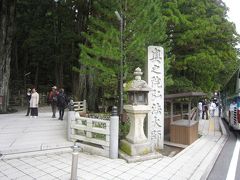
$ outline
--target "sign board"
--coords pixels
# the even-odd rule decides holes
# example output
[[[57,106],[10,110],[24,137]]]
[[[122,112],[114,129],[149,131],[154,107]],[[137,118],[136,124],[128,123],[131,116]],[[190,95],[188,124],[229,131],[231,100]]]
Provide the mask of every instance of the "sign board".
[[[158,46],[149,46],[148,49],[147,78],[148,85],[153,89],[149,92],[148,99],[151,110],[148,114],[148,137],[150,141],[151,139],[152,145],[155,149],[163,149],[164,137],[164,51],[162,47]]]

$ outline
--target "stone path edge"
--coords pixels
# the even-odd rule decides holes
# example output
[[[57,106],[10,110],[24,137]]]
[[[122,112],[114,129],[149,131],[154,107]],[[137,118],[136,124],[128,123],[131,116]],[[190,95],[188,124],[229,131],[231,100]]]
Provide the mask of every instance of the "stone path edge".
[[[223,148],[229,137],[229,135],[226,130],[225,126],[224,126],[222,118],[219,118],[220,125],[220,129],[222,133],[222,135],[219,141],[223,141],[218,149],[217,149],[215,154],[213,158],[212,159],[211,163],[209,164],[208,165],[203,174],[201,177],[201,180],[206,180],[208,177],[210,173],[216,162],[216,161],[220,154]]]
[[[23,158],[28,157],[39,156],[49,154],[61,153],[72,152],[72,148],[68,147],[62,147],[64,148],[59,148],[47,150],[40,151],[42,150],[37,151],[33,151],[21,153],[12,154],[2,155],[0,158],[0,160],[7,160],[12,159]]]

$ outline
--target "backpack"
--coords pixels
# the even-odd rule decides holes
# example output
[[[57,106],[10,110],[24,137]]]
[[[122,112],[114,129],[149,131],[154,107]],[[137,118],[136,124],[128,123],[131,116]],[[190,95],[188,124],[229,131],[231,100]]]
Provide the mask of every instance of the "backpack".
[[[58,105],[64,107],[66,106],[66,99],[64,94],[59,94],[58,97]]]

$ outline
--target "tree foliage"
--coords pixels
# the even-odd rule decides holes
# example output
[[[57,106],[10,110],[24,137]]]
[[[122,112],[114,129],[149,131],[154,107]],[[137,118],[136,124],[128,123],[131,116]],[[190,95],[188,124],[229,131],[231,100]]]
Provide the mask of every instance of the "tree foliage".
[[[174,78],[174,84],[169,91],[203,90],[201,91],[208,92],[218,90],[221,84],[226,80],[238,63],[237,62],[237,51],[235,47],[238,41],[238,37],[234,25],[226,19],[227,8],[223,2],[219,0],[209,1],[206,0],[202,1],[194,0],[190,1],[180,0],[176,0],[173,2],[167,2],[165,5],[165,14],[168,18],[168,32],[169,40],[171,41],[172,53],[175,57],[174,61],[172,61],[172,67],[171,72]]]
[[[105,95],[108,96],[115,94],[114,90],[117,86],[117,73],[119,69],[119,61],[120,57],[119,44],[119,32],[117,27],[117,23],[115,18],[113,9],[117,8],[117,3],[114,1],[104,1],[93,1],[93,9],[89,21],[88,30],[82,33],[83,37],[86,39],[86,43],[81,43],[80,46],[81,50],[80,59],[81,64],[87,67],[87,71],[79,73],[88,73],[94,76],[94,78],[96,85],[105,89]]]
[[[147,59],[147,47],[151,45],[160,46],[164,48],[165,55],[164,59],[165,71],[165,86],[168,86],[172,84],[171,76],[168,72],[169,67],[169,63],[172,57],[170,53],[170,44],[167,40],[166,27],[166,22],[165,18],[162,13],[163,7],[162,1],[157,0],[153,0],[141,2],[141,1],[134,0],[132,1],[126,1],[128,2],[124,12],[126,23],[125,32],[125,52],[126,58],[127,70],[130,74],[129,78],[132,78],[132,73],[137,66],[140,66],[143,70],[146,65]]]
[[[124,77],[125,81],[132,79],[132,74],[135,68],[139,66],[144,69],[147,59],[147,47],[150,45],[159,45],[164,47],[166,52],[165,65],[165,73],[169,66],[170,53],[169,55],[169,43],[167,42],[166,25],[164,22],[164,18],[161,12],[162,6],[161,1],[153,0],[146,2],[141,2],[136,0],[123,2],[120,4],[115,1],[107,1],[94,1],[93,6],[93,10],[91,14],[88,31],[83,33],[83,35],[86,39],[88,43],[81,44],[80,63],[81,63],[88,68],[88,73],[94,74],[96,80],[103,91],[103,95],[107,97],[116,95],[117,80],[120,69],[121,53],[120,48],[120,44],[123,43],[123,51]],[[117,18],[114,13],[117,9],[119,11],[123,20],[123,41],[120,40],[120,22]],[[166,84],[170,84],[171,80],[170,75],[166,73]]]
[[[150,0],[146,1],[132,0],[123,0],[119,1],[109,0],[60,0],[56,2],[52,0],[17,0],[16,7],[16,37],[13,42],[11,60],[10,93],[22,90],[29,86],[37,86],[39,92],[47,91],[52,85],[64,87],[67,93],[71,93],[78,100],[88,99],[89,109],[94,110],[102,101],[118,99],[117,89],[119,85],[119,76],[121,55],[120,46],[120,23],[114,13],[117,9],[123,19],[123,47],[124,81],[126,82],[132,79],[132,73],[137,66],[144,69],[147,61],[147,46],[152,45],[158,45],[164,47],[165,54],[165,79],[166,93],[198,90],[206,92],[216,91],[223,85],[239,64],[237,57],[236,45],[239,41],[239,36],[236,32],[234,24],[227,20],[227,8],[221,0],[188,0]]]

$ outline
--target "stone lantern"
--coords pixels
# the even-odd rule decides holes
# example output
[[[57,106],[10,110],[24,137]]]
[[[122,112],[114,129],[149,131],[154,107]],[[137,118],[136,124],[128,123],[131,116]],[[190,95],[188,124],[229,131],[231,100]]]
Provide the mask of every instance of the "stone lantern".
[[[120,149],[125,153],[130,156],[134,156],[145,155],[151,152],[152,152],[151,144],[146,137],[144,133],[144,126],[143,128],[145,118],[147,113],[150,111],[150,107],[148,105],[148,100],[147,98],[148,94],[151,89],[148,85],[144,80],[141,80],[141,76],[143,73],[142,74],[140,67],[136,68],[134,74],[135,78],[126,85],[126,90],[128,97],[128,104],[123,106],[125,111],[126,111],[129,118],[130,122],[131,123],[129,132],[125,139],[120,141]]]
[[[148,105],[148,93],[151,89],[144,80],[141,80],[141,76],[143,73],[142,74],[140,67],[136,68],[134,74],[135,78],[134,80],[129,82],[126,88],[127,93],[128,97],[128,104],[131,105]]]

